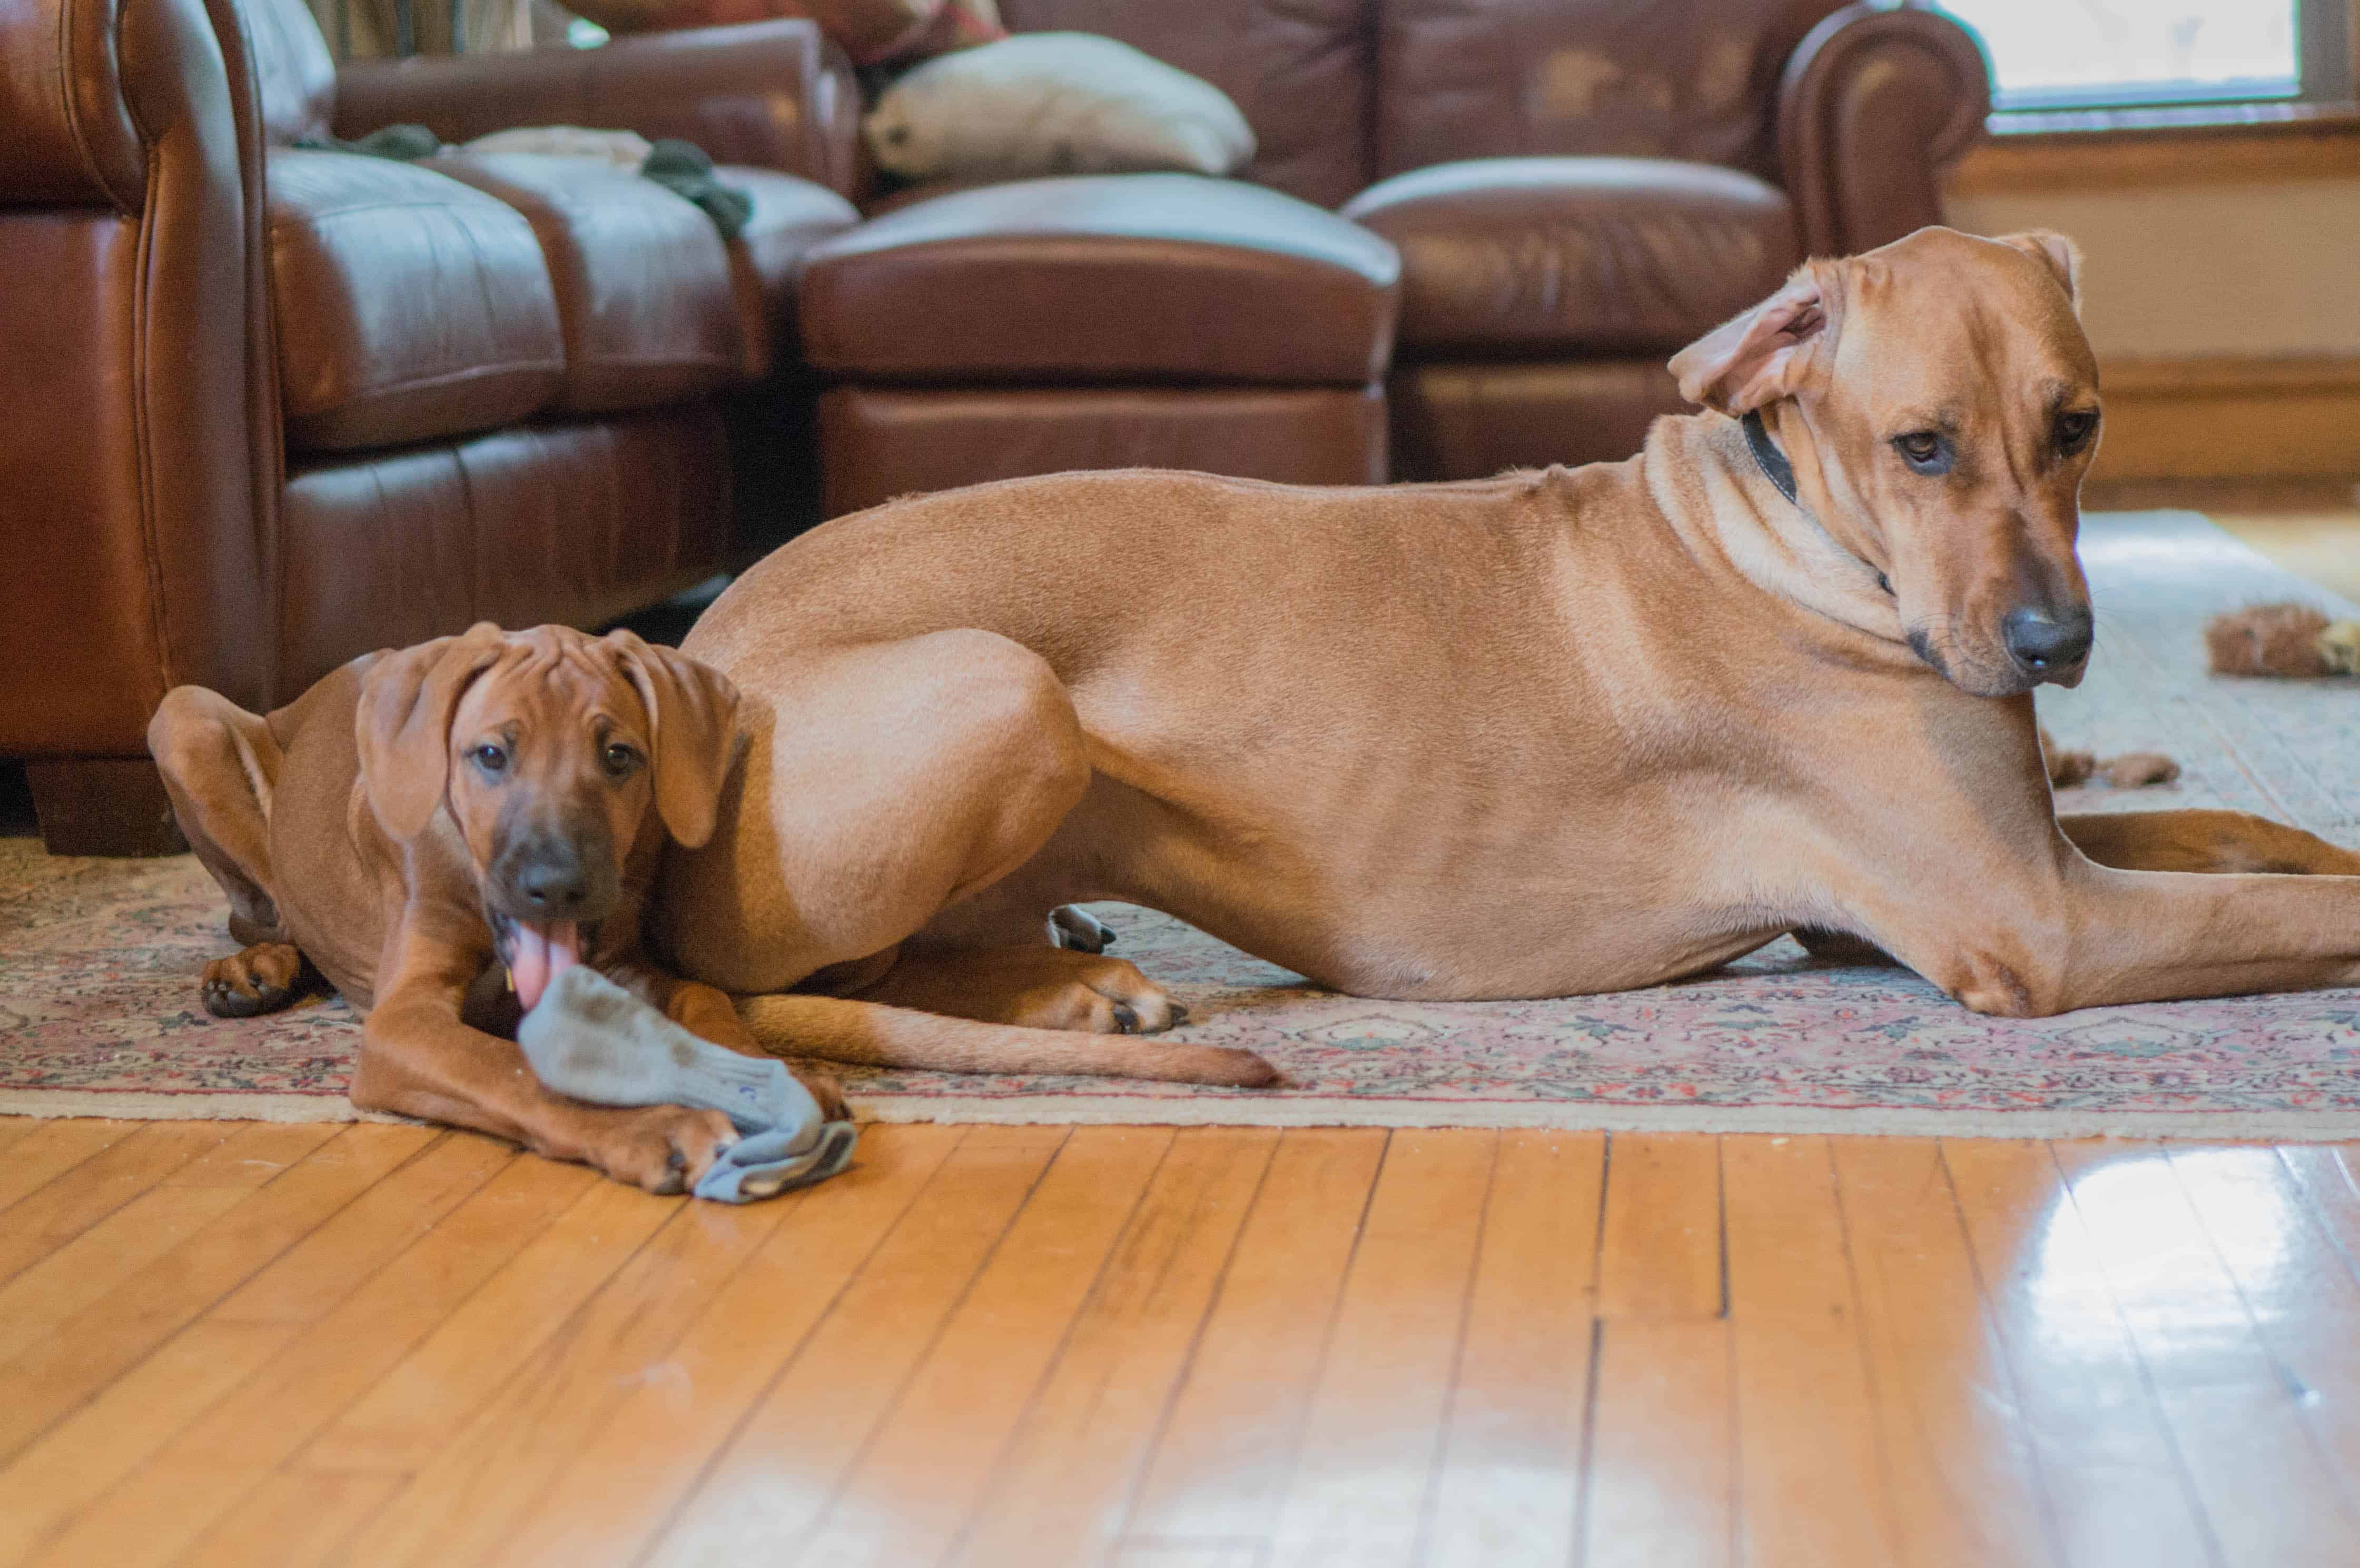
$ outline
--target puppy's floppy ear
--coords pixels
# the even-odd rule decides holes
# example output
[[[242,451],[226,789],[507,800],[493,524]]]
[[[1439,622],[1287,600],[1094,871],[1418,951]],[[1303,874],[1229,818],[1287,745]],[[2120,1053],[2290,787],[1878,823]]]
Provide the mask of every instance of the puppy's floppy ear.
[[[685,848],[702,847],[715,833],[719,800],[737,751],[736,713],[739,698],[735,685],[721,674],[670,648],[650,646],[627,630],[617,630],[605,638],[645,702],[651,724],[652,766],[656,809],[672,837]]]
[[[1822,282],[1812,266],[1806,264],[1775,294],[1680,351],[1668,364],[1684,397],[1734,418],[1796,392],[1829,323],[1828,303]]]
[[[407,841],[422,832],[442,802],[448,781],[451,724],[459,702],[471,682],[499,658],[506,646],[506,634],[491,623],[479,623],[462,636],[442,637],[379,657],[365,677],[355,719],[355,735],[366,797],[382,827],[394,838]]]

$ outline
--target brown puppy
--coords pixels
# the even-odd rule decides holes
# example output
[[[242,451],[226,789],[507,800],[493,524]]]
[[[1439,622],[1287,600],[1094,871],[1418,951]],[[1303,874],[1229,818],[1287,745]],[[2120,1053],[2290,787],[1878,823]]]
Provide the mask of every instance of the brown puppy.
[[[645,898],[666,843],[704,844],[738,747],[735,688],[706,667],[621,631],[598,639],[558,626],[509,635],[485,624],[464,635],[354,660],[266,719],[197,687],[169,693],[148,735],[185,833],[232,902],[231,932],[248,948],[208,967],[203,995],[209,1011],[236,1017],[288,1005],[311,965],[366,1016],[352,1095],[356,1105],[480,1128],[659,1192],[692,1186],[735,1135],[726,1116],[677,1105],[619,1110],[583,1105],[543,1089],[511,1039],[519,1014],[568,964],[591,964],[699,1036],[752,1055],[763,1052],[724,994],[679,978],[642,946]],[[1242,1052],[1129,1043],[1119,1049],[1032,1028],[1008,1029],[814,996],[787,1004],[796,1050],[915,1062],[1163,1073],[1230,1083],[1267,1078],[1267,1067]],[[1076,1000],[1060,993],[1021,1009],[1028,1021],[1072,1022]],[[842,1114],[833,1084],[805,1078],[825,1106]]]
[[[2113,1002],[2360,983],[2360,878],[2333,845],[2250,819],[2172,813],[2058,821],[2035,728],[2031,688],[2079,681],[2093,634],[2076,546],[2079,486],[2099,437],[2097,368],[2076,317],[2075,254],[2054,234],[1992,241],[1931,228],[1863,256],[1808,262],[1779,291],[1671,361],[1684,391],[1712,412],[1659,420],[1632,461],[1461,484],[1322,491],[1163,472],[1094,473],[1016,481],[897,503],[813,530],[747,573],[705,615],[685,647],[739,684],[751,743],[706,847],[668,858],[662,937],[687,975],[747,992],[867,954],[866,996],[963,994],[989,1018],[991,954],[1065,901],[1120,897],[1168,910],[1273,962],[1357,994],[1458,999],[1566,995],[1644,985],[1710,968],[1798,926],[1843,931],[1890,952],[1976,1010],[2027,1016]],[[890,888],[881,898],[815,898],[825,887]],[[926,802],[880,820],[878,800]]]

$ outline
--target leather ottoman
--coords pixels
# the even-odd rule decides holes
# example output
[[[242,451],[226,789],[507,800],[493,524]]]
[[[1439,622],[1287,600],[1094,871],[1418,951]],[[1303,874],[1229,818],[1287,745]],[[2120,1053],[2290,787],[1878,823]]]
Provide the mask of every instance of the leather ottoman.
[[[821,400],[822,463],[829,516],[948,485],[1087,467],[1162,465],[1307,485],[1379,483],[1387,476],[1383,377],[1390,358],[1399,291],[1399,257],[1385,239],[1310,204],[1265,188],[1178,174],[1047,179],[958,191],[900,208],[812,249],[801,283],[799,307],[804,355],[832,383]]]

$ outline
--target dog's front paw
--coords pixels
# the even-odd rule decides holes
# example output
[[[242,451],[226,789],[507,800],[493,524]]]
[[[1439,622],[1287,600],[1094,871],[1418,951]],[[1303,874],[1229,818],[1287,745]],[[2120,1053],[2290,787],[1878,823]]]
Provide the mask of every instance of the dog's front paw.
[[[655,1194],[675,1194],[694,1189],[719,1156],[739,1138],[729,1118],[718,1112],[675,1105],[658,1105],[636,1108],[589,1111],[578,1158],[612,1178]]]
[[[827,1075],[813,1072],[791,1069],[794,1076],[813,1096],[820,1110],[823,1120],[833,1122],[851,1119],[851,1113],[839,1085]]]

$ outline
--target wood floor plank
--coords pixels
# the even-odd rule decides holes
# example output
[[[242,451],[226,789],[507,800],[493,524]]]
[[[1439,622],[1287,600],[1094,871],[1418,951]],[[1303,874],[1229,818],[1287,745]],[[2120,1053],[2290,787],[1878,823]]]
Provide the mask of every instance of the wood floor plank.
[[[44,1124],[41,1119],[21,1116],[0,1116],[0,1156],[4,1156]]]
[[[417,1474],[431,1467],[464,1483],[464,1470],[453,1470],[460,1438],[495,1399],[521,1398],[519,1419],[529,1427],[549,1399],[563,1405],[573,1357],[616,1377],[636,1375],[639,1356],[659,1356],[628,1333],[664,1333],[665,1315],[725,1285],[731,1270],[782,1218],[792,1204],[736,1207],[657,1200],[614,1182],[577,1179],[582,1195],[289,1460],[298,1469]],[[517,1449],[502,1455],[503,1440],[481,1434],[471,1469],[520,1457]],[[596,1308],[596,1321],[575,1321],[586,1302]],[[580,1413],[547,1417],[561,1428]],[[405,1493],[397,1513],[420,1500]]]
[[[2360,1488],[2360,1283],[2278,1149],[2262,1147],[2170,1149],[2167,1155],[2259,1335],[2260,1343],[2293,1395],[2296,1410],[2334,1476],[2346,1517]]]
[[[1111,1548],[1120,1517],[1279,1141],[1274,1129],[1192,1128],[1181,1132],[1151,1184],[994,1479],[989,1496],[953,1560],[966,1568],[996,1568],[1001,1564],[1098,1563]]]
[[[1626,1320],[1599,1323],[1595,1399],[1583,1508],[1582,1568],[1730,1568],[1735,1550],[1736,1433],[1732,1328],[1728,1319],[1654,1323]]]
[[[694,1564],[734,1568],[753,1557],[774,1555],[803,1541],[915,1367],[920,1364],[1067,1136],[1063,1127],[973,1127],[752,1410],[646,1558],[648,1568]]]
[[[513,1534],[527,1508],[547,1490],[631,1385],[681,1375],[671,1353],[701,1304],[732,1296],[739,1270],[805,1199],[798,1193],[780,1203],[740,1207],[686,1203],[618,1268],[607,1258],[593,1297],[513,1373],[471,1421],[461,1377],[493,1375],[473,1349],[452,1359],[453,1378],[412,1377],[402,1388],[416,1398],[387,1402],[371,1394],[363,1419],[340,1425],[297,1458],[300,1467],[418,1470],[411,1481],[371,1523],[365,1558],[375,1568],[485,1562]],[[469,1340],[499,1335],[503,1320],[514,1321],[516,1306],[494,1306],[497,1285],[514,1280],[522,1304],[539,1289],[527,1258],[556,1238],[563,1222],[437,1332],[438,1341],[463,1330]],[[598,1265],[554,1281],[553,1313]],[[439,1449],[431,1443],[436,1416],[448,1421]],[[404,1370],[431,1359],[414,1355]]]
[[[54,1549],[60,1561],[104,1561],[118,1568],[148,1568],[166,1563],[232,1512],[268,1476],[450,1321],[536,1252],[556,1299],[546,1320],[521,1307],[495,1330],[523,1356],[579,1303],[580,1281],[567,1274],[585,1236],[598,1237],[587,1248],[607,1275],[681,1205],[600,1178],[585,1169],[523,1156],[513,1161],[430,1234],[315,1324],[291,1338],[268,1367],[158,1451],[137,1483],[151,1501],[144,1518],[108,1507],[93,1510]],[[498,1386],[498,1359],[488,1356],[486,1383],[444,1398],[457,1428]],[[151,1500],[166,1492],[181,1499],[168,1510]],[[555,1247],[541,1247],[554,1234],[564,1238]]]
[[[1874,1399],[1830,1149],[1824,1138],[1754,1137],[1721,1139],[1727,1203],[1728,1266],[1739,1428],[1741,1539],[1745,1563],[1763,1568],[1886,1564],[1897,1562],[1896,1533],[1879,1461]]]
[[[336,1247],[300,1247],[188,1331],[191,1334],[250,1329],[266,1351],[193,1418],[137,1434],[143,1460],[136,1475],[116,1470],[121,1485],[82,1512],[36,1562],[59,1565],[102,1561],[124,1568],[167,1561],[236,1505],[242,1490],[224,1478],[233,1473],[252,1486],[367,1387],[496,1269],[577,1198],[589,1172],[524,1155],[488,1139],[449,1138],[400,1174],[421,1170],[449,1148],[457,1202],[428,1220],[422,1236],[362,1279],[343,1280],[344,1292],[309,1322],[286,1320],[268,1311],[251,1319],[229,1311],[254,1286],[294,1263],[339,1259]],[[108,1392],[147,1382],[151,1361]],[[317,1299],[307,1279],[290,1280],[300,1297]],[[120,1502],[136,1491],[148,1504],[137,1512]],[[183,1500],[166,1510],[155,1500],[169,1494]]]
[[[525,1269],[528,1257],[556,1239],[562,1221],[438,1330],[444,1345],[453,1334],[464,1341],[448,1359],[416,1353],[396,1373],[442,1360],[455,1376],[414,1375],[400,1384],[415,1399],[367,1399],[368,1418],[299,1454],[294,1466],[419,1472],[373,1520],[351,1560],[376,1568],[406,1568],[416,1563],[482,1563],[501,1545],[631,1383],[678,1377],[670,1354],[704,1302],[730,1293],[739,1267],[803,1201],[797,1195],[783,1202],[738,1208],[686,1203],[625,1261],[571,1239],[556,1288],[570,1295],[598,1290],[577,1312],[562,1299],[540,1323],[563,1323],[555,1334],[530,1334],[539,1348],[508,1376],[479,1345],[515,1319],[515,1310],[475,1312],[506,1282],[516,1282],[523,1301],[545,1269]],[[449,1420],[439,1451],[431,1443],[433,1415]],[[482,1378],[472,1399],[460,1378]]]
[[[0,1166],[0,1224],[14,1224],[7,1211],[61,1175],[74,1170],[146,1125],[137,1121],[93,1118],[71,1118],[34,1121],[27,1134],[10,1146],[8,1161]]]
[[[1898,1532],[1901,1562],[1908,1568],[2042,1568],[2058,1562],[2058,1550],[2014,1380],[1986,1311],[1939,1146],[1934,1139],[1870,1137],[1830,1139],[1870,1365],[1879,1444],[1897,1515],[1910,1523]]]
[[[826,1201],[796,1200],[784,1222],[729,1286],[697,1314],[661,1375],[625,1380],[608,1414],[586,1426],[584,1445],[553,1486],[518,1520],[494,1563],[516,1568],[572,1568],[598,1561],[635,1562],[701,1476],[707,1465],[869,1258],[881,1247],[965,1135],[964,1128],[914,1123],[864,1128],[857,1163],[825,1186]]]
[[[1481,1217],[1480,1248],[1421,1558],[1431,1568],[1495,1568],[1520,1562],[1560,1563],[1571,1561],[1590,1367],[1606,1138],[1602,1134],[1520,1131],[1502,1133]]]
[[[1282,1138],[1123,1527],[1123,1536],[1188,1541],[1266,1540],[1272,1528],[1387,1139],[1379,1128],[1290,1129]]]
[[[245,1312],[233,1311],[249,1292],[281,1285],[320,1314],[354,1291],[380,1265],[425,1234],[513,1156],[489,1140],[444,1136],[206,1313],[18,1453],[0,1474],[0,1563],[18,1563],[115,1484],[134,1475],[181,1430],[272,1362],[307,1323],[273,1299],[250,1302]],[[316,1268],[335,1271],[333,1284],[308,1276]]]
[[[73,1167],[71,1181],[52,1180],[0,1213],[0,1282],[7,1281],[153,1187],[185,1164],[225,1140],[236,1129],[234,1122],[148,1122]]]
[[[836,1568],[889,1568],[943,1561],[975,1512],[1000,1458],[1175,1138],[1170,1127],[1087,1127],[1076,1129],[825,1509],[810,1543],[795,1562]],[[941,1441],[951,1431],[962,1434],[957,1444]]]
[[[2192,1568],[2218,1563],[2211,1536],[2112,1294],[2088,1230],[2067,1199],[2049,1147],[2036,1140],[1944,1140],[1944,1159],[2034,1451],[2065,1561],[2072,1568]]]
[[[1605,1317],[1662,1321],[1714,1318],[1723,1314],[1727,1296],[1723,1270],[1721,1175],[1719,1147],[1710,1138],[1618,1133],[1610,1139],[1599,1269],[1599,1315]]]
[[[2322,1568],[2360,1560],[2360,1535],[2280,1367],[2275,1365],[2163,1149],[2124,1150],[2116,1142],[2088,1140],[2051,1146],[2109,1285],[2229,1568],[2317,1563]]]
[[[0,1286],[0,1367],[77,1315],[121,1281],[178,1247],[343,1129],[333,1124],[263,1124],[240,1127],[215,1147]]]
[[[2276,1151],[2298,1188],[2301,1191],[2315,1218],[2355,1279],[2360,1279],[2360,1181],[2355,1181],[2352,1167],[2353,1146],[2285,1146]]]
[[[1311,1564],[1408,1565],[1415,1555],[1424,1504],[1436,1477],[1441,1429],[1467,1318],[1481,1215],[1495,1165],[1499,1135],[1484,1129],[1403,1129],[1393,1134],[1369,1208],[1306,1428],[1273,1534],[1272,1568],[1308,1568]]]
[[[158,1258],[153,1259],[90,1303],[75,1321],[52,1331],[0,1367],[0,1381],[11,1397],[0,1402],[0,1465],[95,1393],[434,1140],[433,1129],[405,1126],[347,1127],[318,1150]]]
[[[400,1485],[400,1477],[384,1474],[280,1473],[269,1476],[236,1513],[219,1523],[176,1563],[176,1568],[320,1568],[344,1554],[349,1544]]]
[[[108,1559],[85,1555],[69,1538],[87,1519],[110,1518],[103,1505],[120,1482],[126,1496],[146,1494],[152,1454],[167,1437],[252,1376],[285,1340],[285,1330],[271,1324],[200,1322],[178,1336],[140,1365],[137,1376],[120,1380],[0,1470],[0,1565],[45,1562],[83,1568]]]

